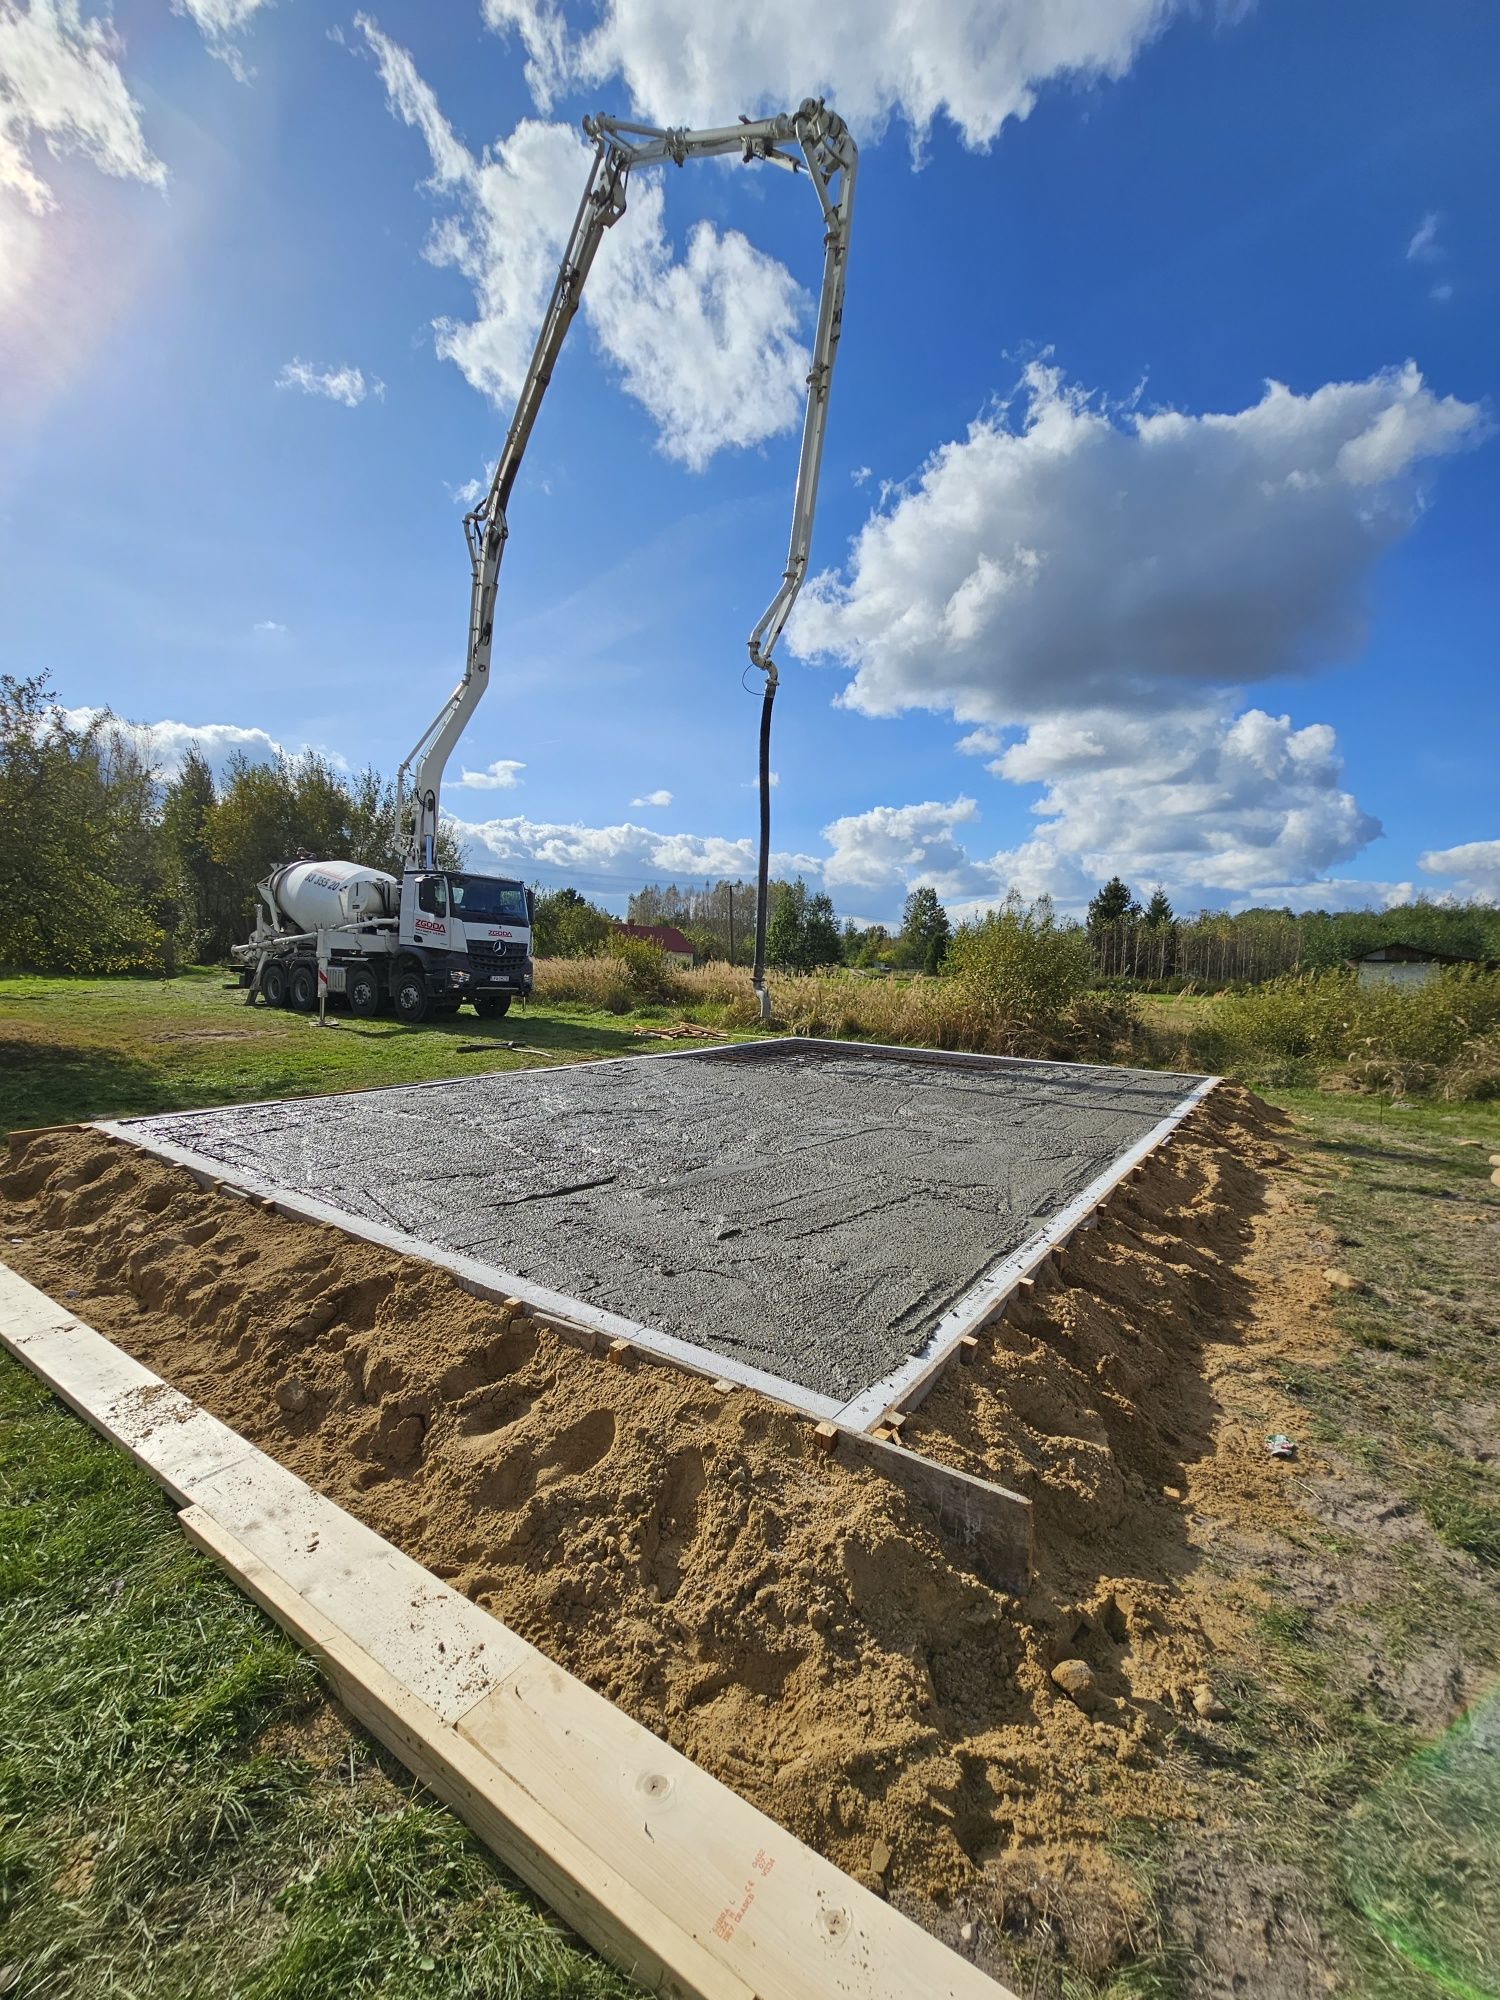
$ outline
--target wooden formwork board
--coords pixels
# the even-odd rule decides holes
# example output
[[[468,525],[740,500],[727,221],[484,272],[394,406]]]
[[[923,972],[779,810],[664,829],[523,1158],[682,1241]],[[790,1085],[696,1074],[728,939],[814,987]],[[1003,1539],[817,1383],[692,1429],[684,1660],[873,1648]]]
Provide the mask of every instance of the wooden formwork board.
[[[0,1342],[91,1424],[145,1466],[184,1507],[184,1530],[311,1652],[347,1706],[591,1944],[656,1993],[709,2000],[945,2000],[1015,2000],[1002,1988],[553,1662],[2,1264],[0,1268]]]

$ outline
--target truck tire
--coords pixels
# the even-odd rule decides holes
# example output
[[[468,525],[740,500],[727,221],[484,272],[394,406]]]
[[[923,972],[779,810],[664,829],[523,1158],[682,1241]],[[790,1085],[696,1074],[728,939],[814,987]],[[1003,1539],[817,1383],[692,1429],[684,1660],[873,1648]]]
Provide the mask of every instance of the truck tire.
[[[504,1017],[509,1009],[512,997],[508,994],[488,995],[477,997],[473,1003],[476,1015],[482,1019],[496,1019]]]
[[[318,981],[316,966],[304,960],[293,964],[288,980],[287,991],[287,1004],[296,1011],[306,1013],[314,1012],[318,1003]]]
[[[287,974],[285,966],[277,962],[270,962],[262,968],[260,979],[260,994],[268,1006],[279,1008],[287,1005]]]
[[[393,984],[395,1010],[400,1020],[409,1025],[420,1025],[428,1019],[432,1008],[431,1000],[422,971],[418,965],[409,965],[398,969]]]
[[[380,1004],[380,985],[373,968],[366,966],[351,968],[346,977],[346,995],[351,1015],[367,1018],[377,1014]]]

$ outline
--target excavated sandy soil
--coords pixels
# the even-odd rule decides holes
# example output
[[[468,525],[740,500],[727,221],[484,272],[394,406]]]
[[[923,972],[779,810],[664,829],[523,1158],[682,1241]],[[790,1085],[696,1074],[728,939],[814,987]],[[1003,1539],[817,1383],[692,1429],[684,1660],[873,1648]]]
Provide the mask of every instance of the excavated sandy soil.
[[[0,1181],[0,1251],[15,1268],[827,1854],[952,1937],[966,1915],[990,1938],[1044,1892],[1079,1970],[1109,1965],[1131,1933],[1134,1892],[1103,1840],[1123,1820],[1192,1817],[1168,1744],[1217,1654],[1236,1639],[1235,1614],[1197,1577],[1203,1519],[1267,1522],[1284,1510],[1283,1473],[1255,1438],[1221,1424],[1211,1379],[1285,1303],[1246,1260],[1281,1152],[1279,1115],[1226,1085],[1068,1254],[1061,1279],[992,1332],[973,1367],[952,1370],[907,1427],[914,1448],[1027,1492],[1037,1507],[1038,1579],[1023,1600],[981,1583],[924,1509],[879,1478],[814,1454],[807,1426],[747,1391],[722,1392],[649,1363],[610,1364],[464,1293],[445,1275],[331,1231],[274,1217],[87,1131],[37,1138]],[[1051,1683],[1053,1666],[1078,1657],[1094,1670],[1086,1708]]]

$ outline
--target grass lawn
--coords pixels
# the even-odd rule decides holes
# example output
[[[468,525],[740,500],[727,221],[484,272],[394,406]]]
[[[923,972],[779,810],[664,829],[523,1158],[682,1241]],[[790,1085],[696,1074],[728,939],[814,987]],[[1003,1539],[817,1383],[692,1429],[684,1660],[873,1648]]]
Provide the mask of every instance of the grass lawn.
[[[157,1486],[52,1401],[22,1369],[0,1362],[0,1994],[42,2000],[131,1995],[131,2000],[360,2000],[360,1996],[604,1996],[634,1991],[558,1928],[429,1797],[322,1698],[312,1666],[180,1534]],[[1500,1699],[1477,1703],[1450,1729],[1454,1695],[1500,1670],[1500,1485],[1496,1465],[1500,1191],[1489,1183],[1488,1153],[1500,1151],[1500,1106],[1275,1091],[1303,1131],[1297,1169],[1330,1254],[1368,1286],[1332,1306],[1338,1336],[1283,1370],[1297,1434],[1336,1474],[1307,1486],[1297,1532],[1222,1561],[1222,1588],[1260,1606],[1253,1656],[1222,1662],[1232,1713],[1226,1750],[1204,1769],[1199,1848],[1295,1909],[1361,1968],[1361,2000],[1500,1995]],[[347,1019],[323,1032],[302,1016],[244,1008],[215,972],[193,972],[173,982],[0,979],[0,1129],[661,1049],[638,1032],[677,1010],[620,1017],[556,1004],[420,1028]],[[1067,1996],[1203,1993],[1166,1922],[1110,1985],[1064,1981]],[[1174,1910],[1184,1862],[1161,1827],[1162,1854],[1141,1853],[1142,1885]]]
[[[1305,1172],[1335,1259],[1365,1285],[1333,1307],[1341,1340],[1286,1371],[1280,1385],[1302,1412],[1294,1427],[1339,1473],[1306,1491],[1306,1522],[1267,1569],[1259,1660],[1228,1667],[1240,1767],[1252,1783],[1249,1812],[1257,1855],[1291,1865],[1315,1893],[1321,1920],[1347,1934],[1363,1967],[1362,2000],[1414,2000],[1443,1993],[1484,2000],[1500,1995],[1500,1473],[1495,1448],[1500,1429],[1494,1350],[1500,1323],[1500,1191],[1491,1184],[1488,1153],[1500,1150],[1500,1104],[1424,1103],[1389,1105],[1368,1097],[1272,1092],[1309,1140]],[[1448,1727],[1463,1686],[1478,1695]]]
[[[500,1021],[481,1021],[468,1010],[452,1019],[410,1028],[393,1019],[360,1020],[332,1011],[325,1030],[313,1018],[257,1005],[250,1009],[217,969],[194,969],[173,980],[0,977],[0,1130],[393,1083],[644,1052],[669,1046],[638,1031],[679,1019],[682,1009],[642,1009],[628,1016],[541,1003],[515,1007]]]
[[[636,1993],[556,1925],[449,1814],[324,1701],[313,1665],[179,1532],[171,1505],[154,1481],[60,1406],[17,1363],[0,1361],[0,1992],[25,2000],[344,2000],[377,1992],[388,2000],[545,2000]]]

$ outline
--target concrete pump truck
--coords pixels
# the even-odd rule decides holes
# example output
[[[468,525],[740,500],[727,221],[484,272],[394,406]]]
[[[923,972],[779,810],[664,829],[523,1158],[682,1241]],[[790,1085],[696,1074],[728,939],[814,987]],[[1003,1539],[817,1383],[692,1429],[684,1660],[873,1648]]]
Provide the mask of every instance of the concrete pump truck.
[[[341,995],[355,1014],[372,1014],[387,1004],[411,1024],[471,1002],[481,1016],[497,1016],[532,988],[531,896],[520,881],[437,866],[441,781],[448,760],[488,687],[500,565],[509,532],[507,511],[532,431],[604,232],[625,213],[628,176],[634,167],[737,154],[809,177],[824,220],[824,264],[794,496],[788,558],[779,588],[748,637],[750,665],[763,676],[759,747],[759,842],[754,980],[763,1019],[770,1017],[764,965],[770,826],[770,722],[779,674],[772,655],[807,573],[833,366],[840,333],[858,151],[843,121],[819,100],[808,99],[797,111],[702,132],[651,127],[600,116],[582,121],[595,153],[537,341],[486,498],[464,519],[472,579],[464,676],[400,768],[396,785],[397,823],[405,847],[402,878],[351,861],[302,858],[276,868],[258,888],[257,926],[251,941],[233,950],[248,997],[311,1012],[326,995]]]

